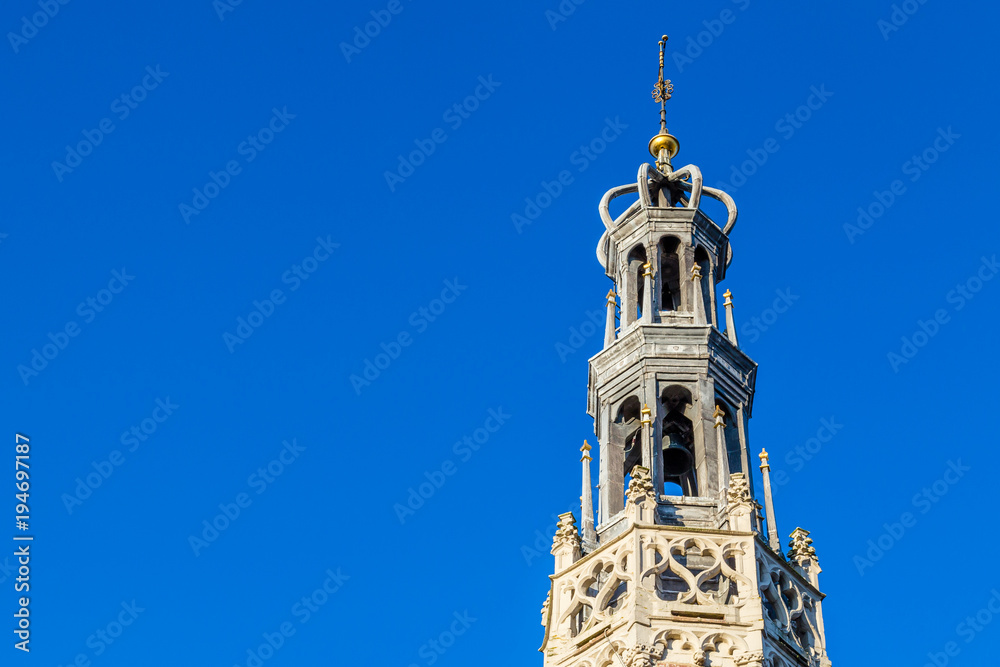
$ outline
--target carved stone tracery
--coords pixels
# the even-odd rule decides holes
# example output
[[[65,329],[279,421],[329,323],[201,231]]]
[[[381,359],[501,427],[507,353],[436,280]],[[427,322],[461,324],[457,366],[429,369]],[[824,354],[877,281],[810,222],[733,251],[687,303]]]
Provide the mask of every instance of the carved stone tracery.
[[[811,656],[821,644],[817,621],[817,606],[813,594],[794,579],[786,569],[777,563],[767,563],[763,558],[758,561],[759,575],[759,587],[765,614],[779,634],[788,644],[796,648],[805,656]]]
[[[574,637],[613,617],[632,600],[631,548],[623,543],[602,558],[591,560],[585,567],[568,576],[562,589],[566,601],[558,611],[557,628],[564,629],[569,636]]]
[[[686,605],[717,605],[738,604],[738,591],[741,584],[745,587],[750,586],[750,580],[735,569],[737,557],[745,555],[744,541],[737,539],[719,540],[713,536],[700,537],[682,536],[667,539],[661,535],[655,535],[650,541],[647,552],[652,554],[651,564],[642,572],[641,581],[653,581],[654,590],[662,601]]]

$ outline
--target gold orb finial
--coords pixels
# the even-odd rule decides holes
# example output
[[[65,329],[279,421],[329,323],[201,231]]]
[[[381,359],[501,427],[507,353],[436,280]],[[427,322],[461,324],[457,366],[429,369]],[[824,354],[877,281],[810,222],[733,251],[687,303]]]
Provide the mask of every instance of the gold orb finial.
[[[665,151],[667,158],[671,159],[676,156],[679,150],[679,142],[676,137],[664,131],[651,138],[649,145],[649,151],[652,156],[659,159],[661,151]]]

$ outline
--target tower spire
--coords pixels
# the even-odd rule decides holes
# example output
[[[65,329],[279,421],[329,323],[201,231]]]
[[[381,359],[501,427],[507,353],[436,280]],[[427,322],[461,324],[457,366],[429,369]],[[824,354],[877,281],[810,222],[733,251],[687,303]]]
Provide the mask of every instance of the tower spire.
[[[665,47],[669,37],[664,34],[659,42],[659,73],[658,80],[653,89],[652,94],[654,101],[660,104],[660,132],[649,141],[649,151],[656,160],[657,167],[661,172],[668,173],[673,170],[670,159],[676,155],[679,149],[679,140],[668,133],[666,122],[666,101],[672,98],[673,85],[670,79],[664,79],[664,67]]]
[[[762,473],[764,489],[766,518],[768,531],[768,542],[771,547],[777,554],[781,555],[781,545],[777,530],[770,479],[770,474],[769,455],[763,448],[759,456],[761,463],[760,468]]]
[[[581,446],[581,524],[569,513],[560,516],[552,551],[555,559],[544,616],[545,636],[542,647],[544,667],[583,664],[622,667],[673,665],[832,667],[826,651],[818,563],[805,530],[794,532],[787,561],[780,550],[767,452],[760,452],[767,521],[766,533],[755,494],[748,439],[758,366],[737,344],[731,292],[725,291],[726,334],[722,334],[718,292],[732,257],[730,235],[738,213],[734,200],[721,189],[708,186],[696,164],[670,165],[680,145],[667,129],[665,104],[674,89],[664,75],[666,36],[659,42],[659,71],[652,98],[659,104],[660,128],[648,146],[655,160],[645,160],[633,181],[612,187],[603,195],[598,209],[604,229],[597,246],[597,258],[613,285],[606,298],[604,347],[588,360],[587,414],[594,420],[599,476],[597,499],[592,496],[590,444]],[[718,225],[700,205],[705,196],[726,206],[726,222]],[[609,205],[617,197],[630,195],[631,202],[614,218]]]

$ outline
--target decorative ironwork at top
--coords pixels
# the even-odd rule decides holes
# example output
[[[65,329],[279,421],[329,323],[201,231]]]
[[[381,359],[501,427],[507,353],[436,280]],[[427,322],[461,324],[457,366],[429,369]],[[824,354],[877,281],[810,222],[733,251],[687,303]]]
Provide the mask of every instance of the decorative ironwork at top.
[[[665,103],[672,97],[673,87],[672,81],[668,79],[664,80],[664,67],[665,47],[668,40],[668,36],[664,34],[659,43],[660,48],[659,61],[659,75],[657,83],[654,86],[652,93],[653,100],[661,105],[661,129],[666,131],[665,110]]]
[[[666,124],[666,101],[672,98],[673,84],[669,79],[664,79],[664,65],[666,44],[669,38],[664,34],[659,42],[659,71],[658,80],[652,91],[653,100],[660,104],[660,132],[649,142],[649,151],[656,160],[657,168],[664,173],[668,173],[673,170],[670,161],[679,151],[679,142],[675,136],[669,135]]]

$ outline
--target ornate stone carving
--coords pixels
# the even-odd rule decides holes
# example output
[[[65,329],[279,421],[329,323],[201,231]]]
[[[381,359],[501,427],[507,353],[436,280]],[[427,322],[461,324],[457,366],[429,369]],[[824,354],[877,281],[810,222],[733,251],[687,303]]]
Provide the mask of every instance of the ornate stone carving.
[[[753,519],[756,503],[751,494],[749,481],[745,473],[735,473],[730,476],[725,498],[726,508],[730,521],[730,529],[745,532],[755,531]]]
[[[817,561],[815,548],[812,546],[813,540],[809,537],[810,533],[802,528],[797,528],[791,533],[789,545],[790,549],[788,553],[789,560],[803,567],[811,561]]]
[[[551,589],[547,594],[546,598],[541,609],[541,617],[542,615],[541,625],[546,628],[547,622],[548,614],[551,602]]]
[[[560,515],[556,531],[553,542],[552,552],[554,553],[563,547],[569,547],[572,549],[579,549],[581,544],[580,536],[577,530],[575,517],[570,513]]]
[[[737,657],[735,662],[738,667],[763,667],[764,656],[763,651],[756,651],[752,652],[746,652]]]
[[[650,542],[650,566],[641,573],[641,581],[650,581],[658,597],[665,602],[683,605],[706,605],[710,606],[733,604],[738,597],[739,586],[750,587],[750,580],[731,566],[736,564],[736,557],[745,555],[746,547],[742,540],[722,539],[706,536],[702,537],[682,536],[669,540],[658,537]]]
[[[663,649],[656,646],[649,646],[644,644],[640,644],[625,651],[625,664],[629,667],[653,667],[655,663],[663,654]]]
[[[562,588],[557,588],[553,602],[552,631],[558,630],[570,637],[575,637],[608,620],[620,613],[634,599],[634,585],[631,570],[633,558],[632,546],[626,542],[622,542],[615,548],[591,560],[584,569],[578,569],[567,575]]]
[[[729,487],[727,491],[727,501],[730,511],[737,506],[745,505],[753,510],[755,504],[750,492],[749,481],[744,473],[733,473],[730,477]]]
[[[819,630],[817,602],[809,591],[798,583],[787,570],[787,565],[769,562],[759,557],[758,564],[759,589],[765,610],[765,615],[780,633],[788,644],[800,650],[803,655],[809,655],[813,647],[822,647],[822,636]]]
[[[656,495],[655,487],[652,481],[649,469],[642,466],[635,466],[631,472],[631,478],[627,492],[628,502],[634,504],[641,504],[648,500],[653,500],[655,503]]]

